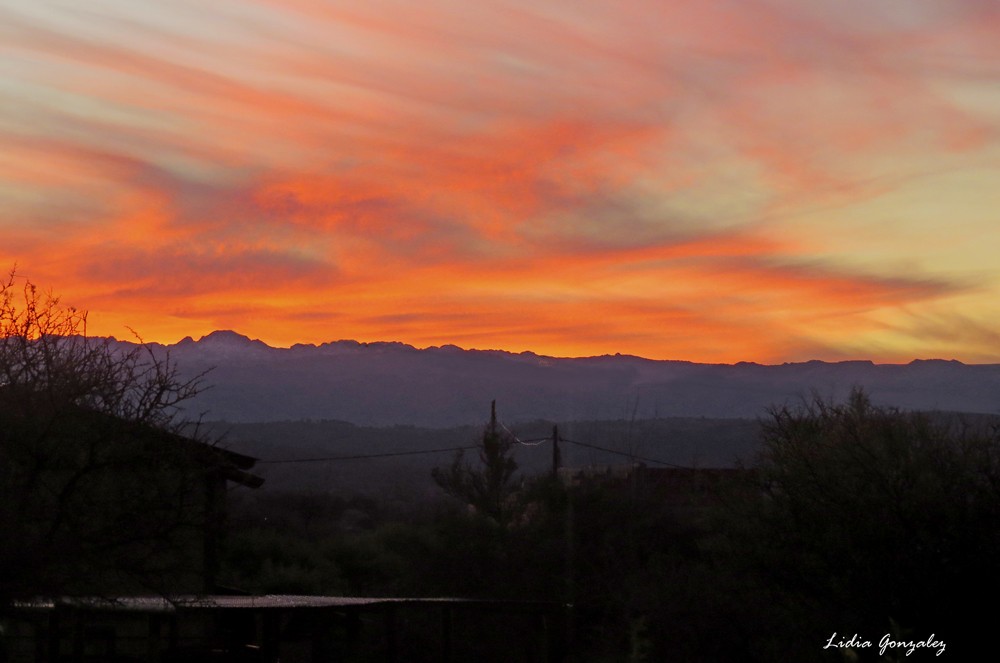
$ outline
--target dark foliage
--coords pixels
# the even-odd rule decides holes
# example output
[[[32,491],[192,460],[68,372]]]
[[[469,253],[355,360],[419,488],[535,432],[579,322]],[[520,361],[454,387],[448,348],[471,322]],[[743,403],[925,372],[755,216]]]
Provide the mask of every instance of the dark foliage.
[[[472,507],[502,525],[508,524],[518,511],[515,475],[518,465],[512,456],[515,440],[512,434],[498,426],[494,401],[492,408],[491,421],[484,429],[479,450],[480,467],[474,467],[464,461],[463,451],[458,451],[450,467],[446,469],[436,468],[432,471],[433,480],[449,495]]]
[[[830,661],[880,659],[877,649],[822,649],[832,634],[925,639],[933,634],[947,642],[947,654],[958,657],[990,637],[989,612],[978,606],[999,588],[1000,537],[994,529],[1000,510],[1000,443],[989,421],[923,415],[875,406],[857,391],[844,405],[815,401],[800,408],[776,408],[760,423],[763,451],[757,468],[714,474],[719,480],[699,489],[697,470],[658,472],[637,466],[617,475],[601,473],[567,484],[547,476],[526,477],[508,485],[507,503],[518,507],[500,519],[485,508],[467,509],[469,499],[411,503],[328,495],[301,497],[260,495],[240,509],[245,519],[230,556],[231,569],[253,589],[401,596],[436,596],[557,601],[574,605],[571,629],[578,661]],[[888,660],[927,660],[934,652],[905,657],[897,651]],[[479,467],[459,466],[461,472],[485,472],[487,456]]]
[[[794,623],[808,641],[825,643],[833,632],[866,634],[876,640],[896,627],[922,639],[934,634],[950,643],[949,653],[968,652],[988,634],[989,615],[980,607],[1000,590],[1000,535],[995,525],[1000,517],[1000,439],[993,428],[973,426],[962,420],[874,406],[863,392],[856,390],[845,404],[830,404],[818,399],[802,409],[776,408],[763,424],[764,451],[761,469],[766,498],[749,517],[753,527],[744,541],[764,581],[778,593],[787,610],[800,609]],[[776,649],[788,634],[773,634]],[[873,658],[872,650],[857,653]]]
[[[191,543],[204,526],[204,460],[198,445],[176,433],[182,425],[177,416],[180,404],[198,391],[198,380],[180,379],[172,364],[143,345],[124,352],[107,340],[94,341],[86,336],[86,314],[66,307],[28,282],[20,289],[14,274],[0,284],[0,532],[0,600],[34,595],[164,588],[198,567],[191,557],[203,552]]]

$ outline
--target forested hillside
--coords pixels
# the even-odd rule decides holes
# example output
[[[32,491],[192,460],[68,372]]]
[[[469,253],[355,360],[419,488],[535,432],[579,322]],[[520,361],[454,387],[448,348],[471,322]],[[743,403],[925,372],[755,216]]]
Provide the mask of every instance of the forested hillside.
[[[290,421],[247,424],[211,423],[214,434],[223,436],[222,445],[260,459],[256,471],[266,478],[266,491],[296,490],[341,493],[382,494],[389,490],[423,493],[434,490],[429,470],[450,461],[455,448],[474,445],[481,430],[477,425],[438,429],[409,426],[365,427],[337,421]],[[758,446],[758,423],[750,419],[665,418],[649,420],[583,421],[559,423],[561,464],[565,467],[643,463],[651,467],[674,465],[689,467],[733,467],[739,459],[751,463]],[[514,456],[524,472],[531,474],[546,472],[552,465],[551,438],[555,422],[539,421],[507,425],[524,444],[515,445]]]

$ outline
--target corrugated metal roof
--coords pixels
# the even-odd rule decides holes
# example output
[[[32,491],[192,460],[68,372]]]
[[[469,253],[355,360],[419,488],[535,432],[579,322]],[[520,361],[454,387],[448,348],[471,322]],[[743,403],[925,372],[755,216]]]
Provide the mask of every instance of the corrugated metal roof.
[[[552,608],[557,604],[528,601],[496,601],[442,597],[438,598],[388,598],[288,595],[239,596],[223,595],[186,595],[170,597],[148,596],[114,597],[72,597],[44,598],[16,602],[13,606],[20,609],[46,611],[62,607],[119,612],[170,613],[186,610],[241,609],[284,609],[357,607],[366,606],[373,607],[400,604],[412,605],[437,604],[489,607],[515,606],[521,608],[532,606]]]

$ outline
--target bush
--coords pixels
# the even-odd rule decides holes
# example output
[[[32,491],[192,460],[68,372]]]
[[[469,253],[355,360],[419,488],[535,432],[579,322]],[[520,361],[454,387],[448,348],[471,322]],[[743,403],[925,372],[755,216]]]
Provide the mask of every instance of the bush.
[[[990,599],[1000,587],[1000,538],[996,526],[1000,512],[1000,442],[995,429],[942,415],[932,416],[875,406],[861,390],[855,390],[845,404],[829,404],[818,399],[800,409],[776,408],[763,423],[762,484],[766,497],[750,529],[753,540],[748,545],[768,582],[783,593],[788,605],[797,605],[805,636],[821,646],[835,632],[878,640],[896,622],[920,640],[933,634],[949,642],[949,652],[986,637],[988,616],[972,605]]]
[[[86,337],[86,314],[62,304],[27,281],[21,288],[13,272],[0,283],[0,563],[0,602],[14,598],[75,592],[163,590],[183,577],[185,583],[202,582],[193,568],[201,562],[202,549],[197,542],[205,527],[204,476],[211,458],[201,445],[179,435],[184,423],[179,418],[181,404],[199,391],[199,379],[183,380],[170,360],[144,345],[118,347],[113,341]]]

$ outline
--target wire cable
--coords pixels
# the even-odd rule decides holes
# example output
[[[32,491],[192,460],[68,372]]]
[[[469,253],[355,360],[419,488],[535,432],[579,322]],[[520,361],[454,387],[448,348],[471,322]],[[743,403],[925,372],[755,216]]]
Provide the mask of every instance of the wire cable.
[[[264,464],[282,464],[295,463],[328,462],[347,460],[354,460],[392,457],[446,452],[465,450],[478,449],[479,445],[465,446],[420,450],[357,455],[291,459],[272,459],[268,460],[262,459],[257,460],[257,463]]]
[[[479,449],[482,445],[461,446],[420,450],[339,456],[290,459],[257,459],[258,464],[283,464],[329,462],[372,459],[461,451]],[[559,441],[583,447],[630,458],[630,459],[680,469],[691,469],[686,466],[680,465],[657,459],[638,455],[593,444],[581,442],[559,436]],[[534,438],[522,440],[501,423],[501,427],[521,446],[538,446],[547,442],[552,441],[552,437]]]
[[[693,469],[686,466],[671,463],[657,459],[645,457],[630,453],[611,449],[592,444],[584,443],[560,437],[560,441],[567,442],[579,446],[628,457],[632,459],[661,465],[674,468],[683,469]]]

